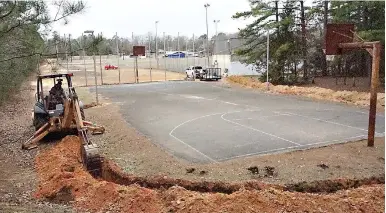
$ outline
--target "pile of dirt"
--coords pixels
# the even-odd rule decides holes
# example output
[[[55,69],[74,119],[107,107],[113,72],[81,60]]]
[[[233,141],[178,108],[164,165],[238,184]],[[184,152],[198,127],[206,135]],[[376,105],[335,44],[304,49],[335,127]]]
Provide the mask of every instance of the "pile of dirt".
[[[360,106],[369,106],[370,100],[370,94],[367,92],[348,91],[344,90],[342,91],[337,91],[330,89],[315,87],[288,86],[286,85],[274,85],[270,84],[269,88],[271,93],[293,95],[298,95],[321,100],[327,100],[332,101],[352,104]],[[227,78],[228,82],[238,84],[244,87],[262,89],[266,90],[267,88],[266,82],[265,84],[252,77],[235,76],[231,76]],[[384,109],[385,103],[385,93],[378,93],[377,106]]]
[[[384,175],[378,177],[374,176],[369,178],[359,179],[348,179],[326,180],[314,181],[307,183],[309,182],[302,182],[294,184],[289,184],[285,186],[284,190],[289,191],[305,192],[312,193],[330,193],[335,192],[339,190],[344,190],[352,188],[357,188],[364,185],[383,184],[385,183],[385,179]]]
[[[74,136],[68,136],[59,143],[53,147],[42,152],[38,155],[35,162],[40,184],[35,194],[37,198],[44,198],[56,202],[71,202],[76,207],[81,210],[95,212],[220,212],[286,212],[290,211],[299,212],[317,212],[382,212],[384,208],[384,184],[376,184],[330,194],[314,194],[284,191],[279,188],[266,188],[259,190],[254,189],[250,190],[242,188],[232,194],[216,193],[205,193],[188,190],[180,186],[176,186],[154,189],[145,188],[135,184],[125,186],[100,179],[95,179],[83,169],[80,161],[79,138]]]
[[[91,108],[97,106],[97,103],[95,102],[90,102],[92,103],[84,104],[84,107],[82,108],[86,109]]]
[[[101,180],[94,179],[88,172],[84,170],[80,161],[80,141],[78,137],[74,136],[67,136],[59,143],[54,147],[39,154],[36,159],[35,163],[39,179],[39,186],[35,196],[38,198],[45,198],[54,202],[74,202],[75,207],[84,210],[95,212],[104,212],[108,211],[125,212],[158,212],[162,207],[156,192],[152,190],[134,185],[127,187]]]
[[[102,173],[102,179],[119,184],[128,186],[133,184],[137,184],[144,187],[155,189],[167,189],[177,185],[182,187],[188,190],[202,192],[218,192],[228,194],[230,194],[240,190],[241,189],[246,189],[250,190],[254,189],[258,190],[270,188],[283,188],[277,185],[265,184],[261,182],[257,181],[234,182],[212,181],[195,181],[180,179],[171,178],[166,176],[162,176],[140,177],[134,175],[130,175],[123,172],[116,164],[109,160],[105,160],[103,164]]]

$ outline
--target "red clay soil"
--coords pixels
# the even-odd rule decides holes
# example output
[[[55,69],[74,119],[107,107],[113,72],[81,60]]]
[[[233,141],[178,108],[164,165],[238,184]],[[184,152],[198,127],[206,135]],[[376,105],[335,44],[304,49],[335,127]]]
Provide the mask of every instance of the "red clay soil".
[[[384,212],[384,184],[363,185],[356,189],[344,190],[327,194],[317,194],[283,191],[281,186],[266,188],[260,190],[252,189],[248,190],[243,187],[231,194],[217,193],[206,193],[188,190],[179,186],[166,185],[165,190],[160,187],[152,189],[133,184],[122,185],[100,179],[96,179],[83,169],[80,159],[80,142],[77,136],[68,136],[59,143],[50,149],[42,151],[37,157],[35,162],[40,184],[35,196],[41,199],[46,199],[56,202],[70,202],[81,211],[98,212],[201,212],[322,212]],[[156,177],[151,180],[160,180]],[[264,187],[269,185],[260,184]],[[371,181],[367,183],[377,183]]]
[[[96,102],[92,102],[88,104],[84,104],[84,107],[82,108],[86,109],[91,108],[97,106],[97,103]]]
[[[259,190],[264,189],[272,188],[283,189],[283,187],[277,185],[267,184],[257,181],[234,182],[210,181],[195,181],[180,179],[171,178],[166,176],[161,176],[141,177],[124,173],[116,164],[109,160],[105,160],[103,164],[102,174],[102,178],[107,181],[113,182],[122,185],[130,186],[132,184],[137,184],[143,187],[155,189],[166,189],[170,188],[174,186],[179,186],[184,188],[188,190],[202,192],[218,192],[228,194],[238,191],[241,189],[246,189],[250,190],[255,189]]]

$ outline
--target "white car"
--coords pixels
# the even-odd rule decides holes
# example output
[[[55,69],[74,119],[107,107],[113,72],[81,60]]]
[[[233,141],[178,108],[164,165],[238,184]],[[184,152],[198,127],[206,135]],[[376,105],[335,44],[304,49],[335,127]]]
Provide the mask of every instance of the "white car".
[[[203,66],[192,66],[188,67],[185,71],[188,77],[191,78],[198,78],[202,77],[203,73],[204,75],[204,71],[202,67]]]

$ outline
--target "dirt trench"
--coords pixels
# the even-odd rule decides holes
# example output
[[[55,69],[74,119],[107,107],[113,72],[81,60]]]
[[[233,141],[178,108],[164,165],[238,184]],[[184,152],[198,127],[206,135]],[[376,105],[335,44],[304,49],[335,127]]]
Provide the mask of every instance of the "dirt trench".
[[[384,208],[384,177],[374,178],[363,180],[340,180],[329,183],[303,183],[289,186],[271,185],[255,181],[235,183],[196,181],[190,181],[165,177],[138,177],[124,173],[112,162],[105,159],[103,166],[102,178],[94,178],[84,170],[80,160],[79,138],[75,136],[67,136],[62,141],[51,148],[43,151],[36,157],[35,165],[39,179],[39,186],[34,197],[61,203],[72,203],[79,211],[101,212],[107,211],[116,212],[245,212],[263,211],[268,212],[276,212],[280,210],[307,211],[314,209],[338,212],[359,212],[363,210],[370,212],[381,212]],[[343,189],[349,190],[326,194],[311,194],[306,192],[332,192]]]
[[[118,184],[128,186],[133,184],[137,184],[142,187],[153,189],[167,189],[175,186],[179,186],[191,191],[204,192],[214,192],[227,194],[231,194],[240,190],[259,190],[273,188],[285,191],[309,193],[332,193],[340,190],[344,190],[352,188],[357,188],[364,185],[381,184],[385,184],[385,179],[384,174],[379,174],[381,175],[362,179],[348,179],[326,180],[307,182],[306,181],[302,182],[283,186],[274,184],[268,184],[258,181],[229,182],[217,181],[213,182],[209,181],[194,181],[170,178],[166,176],[142,177],[137,176],[124,173],[115,163],[107,159],[104,159],[101,179]]]

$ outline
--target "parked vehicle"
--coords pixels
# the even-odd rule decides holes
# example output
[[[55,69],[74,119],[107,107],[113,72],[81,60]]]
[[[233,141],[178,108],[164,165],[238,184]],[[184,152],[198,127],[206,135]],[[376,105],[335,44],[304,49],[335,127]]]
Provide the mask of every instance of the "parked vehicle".
[[[185,71],[187,75],[188,76],[200,79],[205,73],[205,71],[204,71],[202,66],[192,66],[188,67]]]
[[[200,79],[201,81],[204,80],[213,80],[217,81],[222,78],[221,73],[221,68],[207,68],[206,67],[205,72]]]
[[[115,65],[107,64],[109,65],[105,65],[104,69],[107,70],[114,69],[118,69],[118,66],[113,66]]]
[[[186,68],[185,72],[187,76],[187,78],[194,79],[196,78],[196,74],[194,69],[192,69],[193,67],[192,66],[187,68]]]

